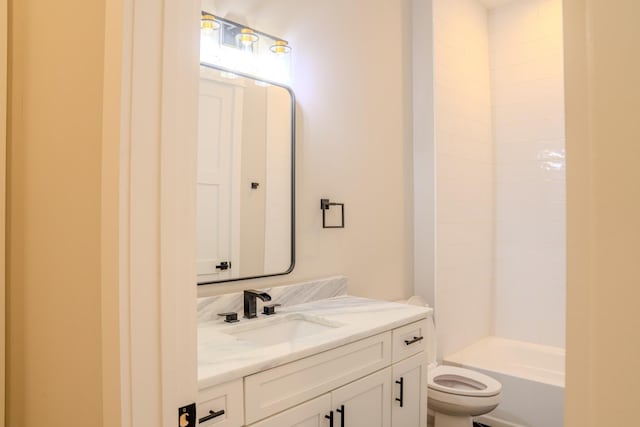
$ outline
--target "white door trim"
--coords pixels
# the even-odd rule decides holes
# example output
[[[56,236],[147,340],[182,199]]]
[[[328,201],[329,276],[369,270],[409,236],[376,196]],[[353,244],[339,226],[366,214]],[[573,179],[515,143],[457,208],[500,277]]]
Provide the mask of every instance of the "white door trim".
[[[103,425],[120,425],[124,427],[173,427],[177,425],[178,407],[195,401],[197,394],[195,233],[195,175],[200,3],[196,0],[123,0],[118,6],[107,5],[105,60],[105,107],[110,101],[117,105],[116,111],[105,108],[104,135],[109,135],[110,125],[116,124],[115,149],[105,136],[103,154],[103,315]],[[113,70],[121,77],[119,94],[108,93]],[[119,26],[120,45],[116,33]]]
[[[195,260],[196,204],[197,113],[199,86],[199,68],[200,0],[165,0],[164,29],[161,152],[161,197],[160,212],[161,238],[160,242],[161,312],[160,332],[162,339],[162,349],[163,426],[172,427],[176,425],[179,407],[197,401],[197,327],[196,304],[197,297]]]

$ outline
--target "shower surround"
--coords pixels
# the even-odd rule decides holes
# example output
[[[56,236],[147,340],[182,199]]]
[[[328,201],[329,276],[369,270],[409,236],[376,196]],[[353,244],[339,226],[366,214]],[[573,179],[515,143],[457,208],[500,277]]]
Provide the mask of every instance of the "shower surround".
[[[438,332],[438,356],[446,363],[455,363],[491,372],[500,372],[505,367],[527,365],[527,369],[509,373],[506,390],[510,390],[497,415],[503,426],[538,425],[562,426],[566,283],[565,237],[566,223],[563,39],[562,0],[433,0],[434,27],[435,189],[435,283],[434,314]],[[528,373],[548,371],[546,353],[555,355],[559,382],[543,387],[552,387],[555,392],[530,393],[539,388],[537,380],[531,379]],[[468,355],[470,347],[480,360],[496,352],[504,356],[504,363],[496,370],[460,355]],[[527,405],[551,418],[540,425],[521,410]],[[515,349],[545,348],[540,357],[523,357],[523,350],[504,352],[504,348]],[[543,396],[554,396],[554,411],[545,411],[548,402],[537,409],[535,402]],[[496,348],[494,342],[505,344]]]

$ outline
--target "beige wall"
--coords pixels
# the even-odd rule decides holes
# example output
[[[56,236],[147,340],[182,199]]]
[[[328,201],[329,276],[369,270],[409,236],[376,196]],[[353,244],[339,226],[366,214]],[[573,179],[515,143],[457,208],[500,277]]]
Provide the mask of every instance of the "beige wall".
[[[640,376],[637,363],[640,358],[640,317],[637,310],[640,297],[640,264],[637,257],[640,252],[640,145],[640,58],[637,54],[637,45],[640,38],[640,3],[635,0],[619,0],[612,8],[610,3],[596,0],[565,0],[565,62],[567,91],[568,283],[566,427],[627,426],[637,424]]]
[[[411,19],[408,0],[375,0],[364,2],[297,0],[276,0],[266,3],[247,0],[204,1],[211,11],[289,40],[293,48],[293,87],[298,102],[297,163],[297,260],[294,272],[288,276],[199,289],[202,295],[228,292],[250,287],[262,287],[337,274],[349,275],[349,291],[354,294],[381,298],[396,299],[412,294],[412,252],[411,151],[410,116],[411,98],[407,88],[411,81],[410,48]],[[321,229],[320,198],[345,203],[346,229]]]
[[[7,425],[15,427],[101,425],[102,412],[101,313],[100,285],[101,179],[102,102],[105,2],[10,0],[10,37],[8,148],[8,222],[7,245],[8,254],[7,405]]]
[[[7,12],[7,0],[0,0],[0,41],[0,427],[4,427],[5,413],[5,351],[6,347],[5,343],[6,337],[6,293],[5,289],[6,275],[5,225],[6,223],[6,119],[7,111],[6,106],[7,84]]]

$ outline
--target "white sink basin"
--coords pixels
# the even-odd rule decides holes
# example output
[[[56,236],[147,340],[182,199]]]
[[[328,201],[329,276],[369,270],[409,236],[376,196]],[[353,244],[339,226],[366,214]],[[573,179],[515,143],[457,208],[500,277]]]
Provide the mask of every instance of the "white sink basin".
[[[297,314],[285,315],[268,319],[252,320],[244,324],[234,326],[224,332],[241,340],[247,341],[262,346],[269,346],[298,340],[334,329],[342,325],[337,323],[328,321],[321,318],[295,313]]]

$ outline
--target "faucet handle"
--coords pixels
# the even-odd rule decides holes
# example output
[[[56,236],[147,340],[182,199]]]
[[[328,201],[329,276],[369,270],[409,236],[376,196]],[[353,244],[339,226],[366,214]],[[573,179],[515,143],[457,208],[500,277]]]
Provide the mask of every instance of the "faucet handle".
[[[228,312],[224,313],[219,313],[218,316],[225,317],[225,319],[224,321],[228,323],[234,323],[239,321],[237,317],[238,316],[236,312]]]
[[[263,314],[267,315],[271,315],[276,314],[275,308],[279,306],[281,306],[281,304],[277,303],[273,304],[263,305]]]

